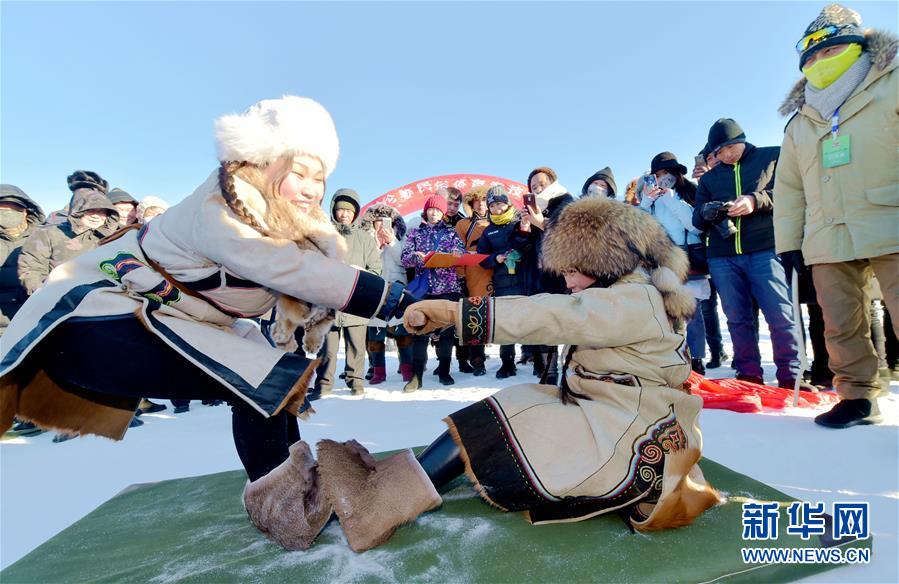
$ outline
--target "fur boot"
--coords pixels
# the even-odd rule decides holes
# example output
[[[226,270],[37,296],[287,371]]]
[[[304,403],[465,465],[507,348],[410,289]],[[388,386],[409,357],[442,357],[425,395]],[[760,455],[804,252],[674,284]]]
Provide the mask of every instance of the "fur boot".
[[[309,445],[301,440],[291,445],[289,458],[265,476],[247,484],[243,494],[244,505],[251,520],[260,531],[288,550],[304,550],[309,548],[330,517],[332,508],[320,488],[316,465]]]
[[[354,440],[342,443],[322,439],[317,445],[322,489],[335,509],[350,546],[354,551],[359,552],[373,548],[387,541],[399,526],[440,505],[442,500],[428,477],[409,449],[377,462],[364,447]]]

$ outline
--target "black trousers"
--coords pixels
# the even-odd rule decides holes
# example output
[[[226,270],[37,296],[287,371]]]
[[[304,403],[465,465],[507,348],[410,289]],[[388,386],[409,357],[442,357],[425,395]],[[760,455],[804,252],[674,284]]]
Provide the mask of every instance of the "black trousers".
[[[251,481],[260,478],[287,459],[289,446],[300,439],[298,423],[294,416],[284,413],[267,418],[199,369],[184,359],[132,317],[96,321],[77,320],[65,322],[52,331],[29,358],[37,359],[50,378],[63,388],[82,389],[103,394],[140,398],[203,400],[221,399],[232,405],[232,432],[238,455]]]

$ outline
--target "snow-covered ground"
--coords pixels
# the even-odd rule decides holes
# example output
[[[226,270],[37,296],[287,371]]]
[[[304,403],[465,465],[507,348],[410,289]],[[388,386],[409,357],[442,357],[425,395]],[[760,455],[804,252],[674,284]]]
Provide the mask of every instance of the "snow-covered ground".
[[[169,410],[141,417],[146,425],[129,431],[125,439],[118,443],[92,436],[53,445],[50,433],[0,443],[0,566],[6,567],[131,484],[143,483],[241,468],[231,439],[229,407],[208,407],[192,401],[190,412],[176,416]],[[806,410],[751,414],[711,410],[703,411],[704,455],[800,499],[824,502],[828,510],[834,501],[868,501],[871,505],[871,522],[875,545],[871,564],[845,567],[814,577],[815,582],[899,582],[899,384],[893,382],[890,395],[879,402],[887,421],[882,425],[831,431],[814,424],[811,418],[819,412]],[[334,395],[315,402],[316,414],[300,425],[303,438],[311,444],[322,438],[342,440],[356,438],[373,452],[426,444],[443,431],[442,417],[505,386],[533,380],[529,367],[519,369],[518,376],[499,382],[494,375],[499,363],[496,346],[491,349],[486,378],[453,372],[457,385],[445,389],[426,371],[426,388],[411,394],[402,394],[395,354],[388,354],[388,383],[368,388],[364,396],[354,397],[338,385]],[[767,381],[775,378],[767,334],[761,342]],[[726,367],[708,372],[710,378],[733,376],[732,370]]]

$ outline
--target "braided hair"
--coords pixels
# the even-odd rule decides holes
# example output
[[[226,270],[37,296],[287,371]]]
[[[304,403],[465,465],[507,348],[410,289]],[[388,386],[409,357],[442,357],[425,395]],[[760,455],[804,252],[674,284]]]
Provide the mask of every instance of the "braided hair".
[[[240,221],[265,236],[299,242],[296,232],[298,226],[307,225],[311,222],[330,223],[320,206],[314,206],[305,214],[296,209],[293,205],[278,194],[279,185],[291,171],[293,155],[287,154],[274,162],[274,180],[269,180],[264,170],[257,165],[243,161],[234,161],[222,162],[219,171],[219,181],[221,194],[229,208]],[[235,175],[254,187],[262,196],[266,204],[266,210],[263,217],[266,226],[262,225],[239,197],[235,189],[234,180]],[[324,254],[329,255],[314,238],[302,237],[303,242]]]
[[[234,175],[239,171],[249,166],[248,162],[227,161],[229,162],[222,162],[219,171],[219,182],[222,195],[229,208],[240,221],[264,235],[269,235],[268,231],[263,227],[249,211],[242,200],[237,195],[234,185]]]

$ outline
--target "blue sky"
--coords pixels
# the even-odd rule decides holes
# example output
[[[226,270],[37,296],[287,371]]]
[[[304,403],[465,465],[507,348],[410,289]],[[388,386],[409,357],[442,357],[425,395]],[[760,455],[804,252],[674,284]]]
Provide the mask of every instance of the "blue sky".
[[[365,201],[406,183],[434,175],[468,172],[502,176],[523,182],[533,166],[551,165],[571,191],[598,168],[611,164],[621,189],[660,151],[672,150],[688,167],[715,119],[724,116],[737,118],[754,144],[780,144],[784,122],[775,110],[799,74],[794,44],[826,2],[367,3],[111,2],[20,3],[0,2],[0,181],[21,187],[48,210],[59,208],[69,199],[64,178],[75,169],[92,169],[135,196],[157,195],[175,203],[191,193],[216,166],[211,122],[221,114],[243,110],[257,100],[288,94],[312,96],[332,111],[341,141],[341,159],[328,184],[328,196],[339,187],[354,187]],[[897,2],[846,2],[863,16],[865,26],[896,30]]]

